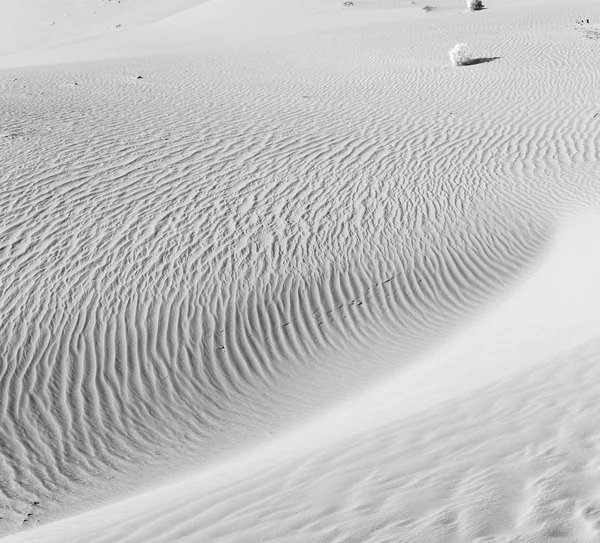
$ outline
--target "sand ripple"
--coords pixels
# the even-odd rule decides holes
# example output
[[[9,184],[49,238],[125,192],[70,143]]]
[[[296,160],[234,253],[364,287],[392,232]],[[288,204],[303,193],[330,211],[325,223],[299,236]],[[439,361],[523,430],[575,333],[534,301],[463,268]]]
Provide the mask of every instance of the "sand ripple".
[[[578,79],[553,70],[565,62],[564,51],[545,43],[543,55],[492,36],[486,47],[502,58],[463,71],[443,69],[424,52],[374,62],[373,45],[384,46],[395,36],[364,37],[361,48],[351,47],[360,30],[341,31],[316,70],[305,58],[330,38],[308,38],[302,56],[291,45],[265,60],[260,52],[244,58],[182,57],[3,71],[0,200],[0,502],[6,509],[1,530],[11,531],[21,526],[32,503],[40,501],[47,517],[82,508],[106,495],[147,484],[164,472],[192,467],[294,424],[410,362],[503,296],[535,267],[553,233],[553,216],[569,206],[587,206],[598,198],[588,192],[599,160],[598,121],[587,98],[598,85],[597,70],[588,69]],[[579,40],[569,54],[578,59],[591,40]],[[545,61],[525,70],[529,54]],[[514,72],[527,78],[516,86]],[[371,66],[368,76],[356,66]]]

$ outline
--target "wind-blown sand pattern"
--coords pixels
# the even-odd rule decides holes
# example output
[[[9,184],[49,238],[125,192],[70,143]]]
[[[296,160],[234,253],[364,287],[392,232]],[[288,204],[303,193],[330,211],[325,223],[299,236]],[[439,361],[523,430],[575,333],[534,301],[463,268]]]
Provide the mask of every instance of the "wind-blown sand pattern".
[[[600,158],[599,43],[592,38],[600,13],[592,1],[500,1],[479,13],[466,12],[463,2],[343,2],[208,1],[63,3],[44,11],[11,7],[20,24],[19,41],[0,41],[0,486],[0,533],[9,541],[165,541],[596,541],[600,533],[597,412],[600,399],[597,371],[600,288],[596,288]],[[479,60],[471,66],[451,67],[446,53],[458,40],[470,43]],[[61,25],[42,34],[36,25],[57,19]]]

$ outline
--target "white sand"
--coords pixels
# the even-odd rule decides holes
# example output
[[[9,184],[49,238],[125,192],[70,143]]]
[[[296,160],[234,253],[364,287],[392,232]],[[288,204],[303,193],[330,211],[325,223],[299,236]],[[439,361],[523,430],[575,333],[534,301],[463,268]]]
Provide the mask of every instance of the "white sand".
[[[462,2],[420,2],[357,0],[352,8],[330,0],[88,1],[24,1],[3,3],[0,24],[0,529],[3,541],[46,542],[597,541],[600,536],[599,415],[600,220],[599,8],[593,0],[494,1],[479,13],[466,12]],[[468,43],[480,63],[452,68],[446,52],[458,42]]]

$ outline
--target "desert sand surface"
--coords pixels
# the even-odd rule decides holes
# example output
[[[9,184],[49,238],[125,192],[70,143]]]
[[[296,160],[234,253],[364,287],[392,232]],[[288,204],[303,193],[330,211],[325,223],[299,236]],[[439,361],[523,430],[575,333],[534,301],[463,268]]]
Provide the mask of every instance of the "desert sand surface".
[[[600,542],[600,7],[596,0],[488,0],[484,10],[471,12],[461,0],[355,0],[351,6],[333,0],[2,0],[0,18],[0,538],[8,543],[217,542]],[[452,66],[447,53],[456,43],[468,43],[474,59],[468,66]]]

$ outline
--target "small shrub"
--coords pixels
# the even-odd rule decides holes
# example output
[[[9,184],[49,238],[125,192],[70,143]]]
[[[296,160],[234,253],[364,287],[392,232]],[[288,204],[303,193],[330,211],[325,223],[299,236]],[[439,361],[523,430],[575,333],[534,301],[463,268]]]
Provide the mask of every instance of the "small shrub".
[[[473,11],[482,10],[484,7],[484,3],[483,5],[482,0],[467,0],[467,6],[469,10]]]
[[[451,62],[454,66],[461,66],[469,64],[472,60],[472,56],[469,50],[467,45],[463,43],[458,43],[449,51],[449,55]]]

